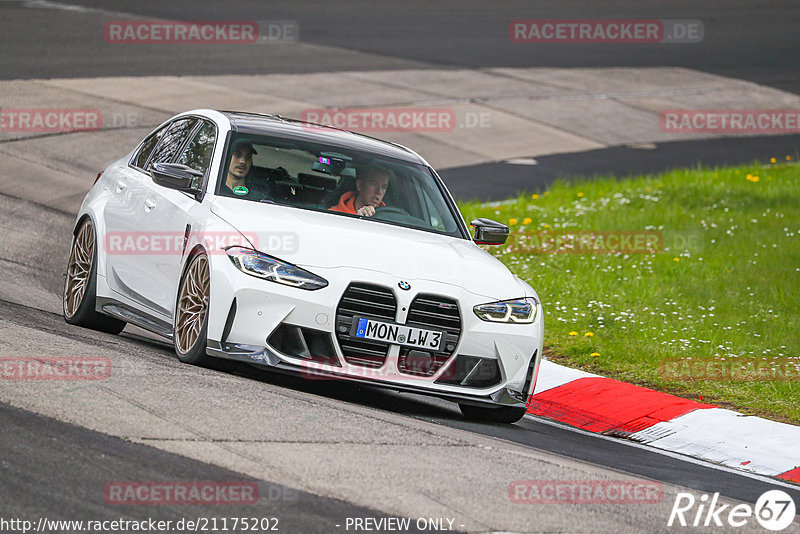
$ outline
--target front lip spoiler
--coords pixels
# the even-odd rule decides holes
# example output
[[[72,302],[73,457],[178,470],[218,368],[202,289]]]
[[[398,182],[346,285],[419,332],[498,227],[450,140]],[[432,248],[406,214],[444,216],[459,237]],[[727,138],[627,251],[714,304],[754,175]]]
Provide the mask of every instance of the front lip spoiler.
[[[490,395],[480,396],[472,396],[455,393],[430,390],[410,385],[338,374],[329,371],[313,370],[314,374],[322,380],[327,378],[350,381],[372,386],[435,397],[454,402],[479,406],[516,407],[525,407],[524,394],[504,388]],[[208,340],[207,355],[246,363],[293,375],[299,375],[308,374],[311,370],[284,362],[277,352],[268,347],[239,344]]]

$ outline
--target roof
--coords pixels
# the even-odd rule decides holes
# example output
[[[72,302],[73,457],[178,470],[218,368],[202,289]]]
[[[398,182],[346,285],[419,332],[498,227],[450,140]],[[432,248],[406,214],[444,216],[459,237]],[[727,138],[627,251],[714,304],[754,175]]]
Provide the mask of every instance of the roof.
[[[233,131],[248,135],[268,135],[335,146],[357,150],[394,158],[409,162],[427,165],[426,161],[413,151],[403,146],[360,134],[336,128],[273,115],[233,111],[218,111],[230,120]]]

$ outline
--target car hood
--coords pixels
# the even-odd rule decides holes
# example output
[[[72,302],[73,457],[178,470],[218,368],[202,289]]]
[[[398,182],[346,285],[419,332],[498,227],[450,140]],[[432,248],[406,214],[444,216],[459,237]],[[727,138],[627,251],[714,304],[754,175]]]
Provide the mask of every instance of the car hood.
[[[213,201],[211,211],[242,233],[257,250],[303,267],[328,269],[345,267],[371,270],[390,274],[402,280],[422,279],[455,285],[473,293],[495,299],[517,298],[531,293],[527,285],[512,274],[505,265],[470,241],[378,222],[283,206],[256,203],[239,199],[219,197]]]

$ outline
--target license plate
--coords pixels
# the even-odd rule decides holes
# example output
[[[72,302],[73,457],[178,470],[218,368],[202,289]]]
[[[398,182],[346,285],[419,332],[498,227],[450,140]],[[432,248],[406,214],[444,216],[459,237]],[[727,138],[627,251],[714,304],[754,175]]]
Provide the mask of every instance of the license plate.
[[[439,351],[442,341],[442,332],[362,318],[357,318],[354,335],[358,338],[381,341],[435,351]]]

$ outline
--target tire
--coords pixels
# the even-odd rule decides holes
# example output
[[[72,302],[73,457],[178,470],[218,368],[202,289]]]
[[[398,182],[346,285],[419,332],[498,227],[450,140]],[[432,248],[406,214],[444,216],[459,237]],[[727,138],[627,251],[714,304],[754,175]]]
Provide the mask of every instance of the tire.
[[[96,248],[96,236],[91,219],[86,218],[83,222],[74,237],[69,259],[62,297],[62,313],[66,323],[118,335],[126,325],[124,321],[99,313],[95,310],[96,300],[97,269]]]
[[[459,408],[466,419],[507,424],[511,424],[520,420],[525,414],[527,410],[523,407],[511,407],[507,406],[495,407],[481,407],[468,404],[463,404],[459,403]]]
[[[176,306],[175,319],[173,323],[173,344],[176,355],[181,362],[200,366],[213,367],[213,358],[206,354],[207,344],[208,308],[210,289],[210,269],[208,257],[205,253],[199,253],[192,257],[180,284]]]

